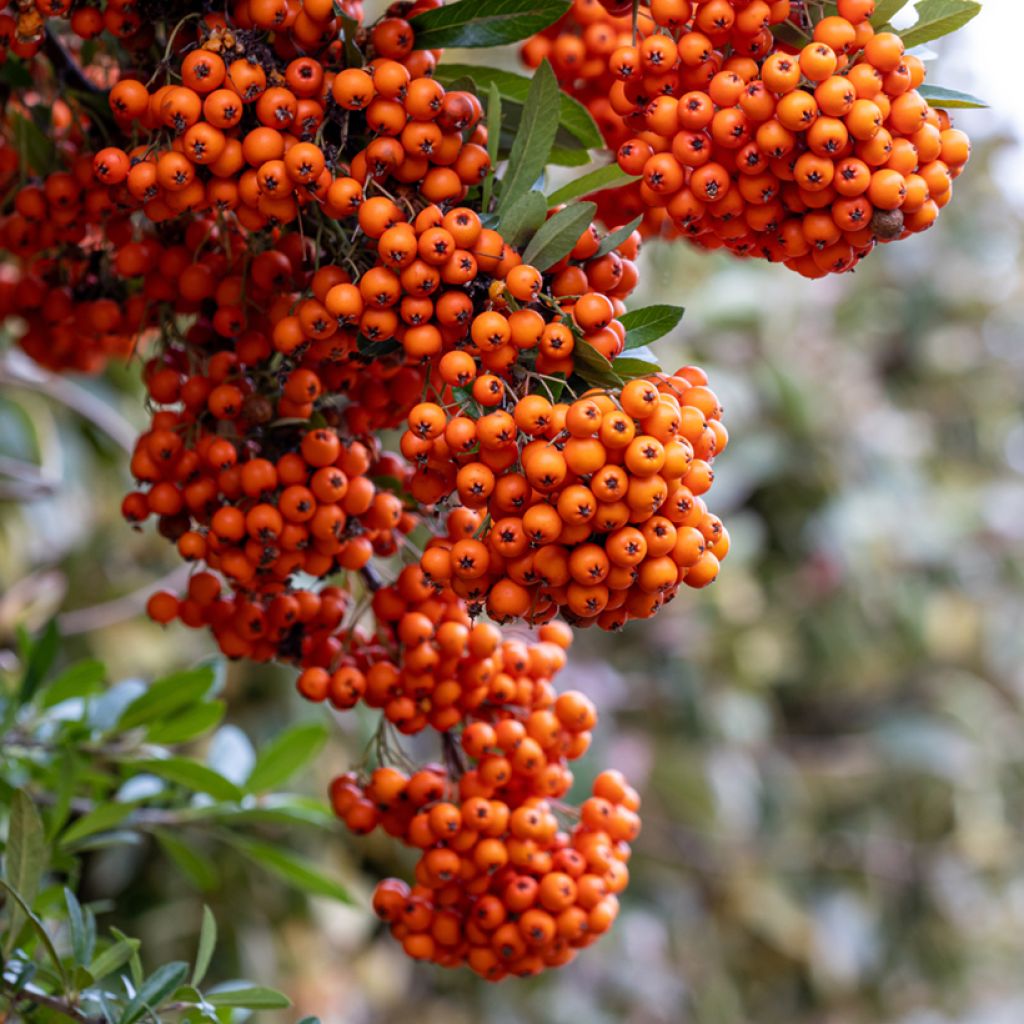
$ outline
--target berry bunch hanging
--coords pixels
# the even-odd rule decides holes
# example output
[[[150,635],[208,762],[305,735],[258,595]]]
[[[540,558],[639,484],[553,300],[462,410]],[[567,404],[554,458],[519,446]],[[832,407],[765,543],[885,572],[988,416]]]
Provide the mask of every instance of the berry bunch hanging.
[[[5,100],[0,147],[0,318],[26,354],[48,369],[98,373],[113,358],[139,367],[150,421],[135,443],[122,514],[136,530],[150,521],[192,569],[183,593],[155,592],[147,606],[155,622],[208,630],[225,656],[291,665],[302,697],[342,712],[361,705],[381,713],[373,757],[331,786],[333,809],[355,834],[380,829],[420,853],[411,880],[380,883],[372,904],[411,958],[470,968],[491,981],[563,965],[613,925],[639,826],[637,794],[615,770],[601,772],[579,808],[568,803],[573,762],[587,752],[598,714],[585,694],[555,689],[576,626],[615,629],[653,615],[682,589],[710,585],[730,547],[727,529],[704,503],[728,437],[720,401],[699,366],[664,372],[649,346],[679,324],[681,308],[628,309],[644,237],[680,234],[702,245],[780,260],[810,277],[848,268],[878,240],[928,227],[968,158],[969,144],[925,98],[923,67],[894,35],[871,26],[871,0],[841,0],[830,18],[787,0],[652,0],[649,9],[609,0],[521,0],[516,19],[471,1],[399,0],[368,26],[359,0],[34,0],[0,6],[0,71]],[[531,36],[523,55],[539,70],[529,83],[479,67],[446,79],[441,47],[517,42]],[[541,189],[549,163],[582,166],[600,141],[599,126],[623,170],[644,180],[595,196],[586,174],[552,193]],[[437,762],[412,764],[399,736],[439,744]],[[598,124],[557,91],[583,97]]]
[[[879,242],[888,242],[928,229],[952,196],[952,185],[971,155],[968,136],[952,126],[948,114],[929,104],[925,65],[894,31],[875,31],[873,0],[841,0],[826,17],[816,4],[761,0],[655,0],[640,9],[634,30],[631,5],[577,0],[561,20],[523,45],[523,58],[531,67],[548,58],[565,89],[587,102],[623,172],[640,180],[602,195],[599,209],[612,226],[641,214],[644,234],[681,236],[704,248],[726,248],[737,256],[768,259],[813,278],[849,270]]]

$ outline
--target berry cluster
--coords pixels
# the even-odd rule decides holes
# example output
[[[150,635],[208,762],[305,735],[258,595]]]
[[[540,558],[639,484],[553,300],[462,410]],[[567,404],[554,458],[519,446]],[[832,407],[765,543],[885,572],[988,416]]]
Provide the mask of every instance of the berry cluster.
[[[619,392],[594,392],[569,403],[554,403],[534,393],[472,421],[461,414],[447,421],[440,405],[418,404],[410,414],[408,435],[442,447],[456,461],[450,473],[461,506],[448,516],[447,535],[431,542],[420,563],[431,581],[449,585],[471,603],[485,603],[489,615],[500,623],[520,618],[543,623],[559,612],[570,622],[619,629],[630,618],[649,618],[683,583],[701,588],[714,580],[729,544],[727,531],[700,498],[713,484],[712,462],[728,441],[718,401],[698,367],[686,367],[670,378],[633,380]],[[610,315],[611,305],[606,300],[600,316]]]
[[[380,882],[372,904],[409,956],[451,967],[464,964],[492,982],[511,974],[528,975],[569,962],[578,950],[597,940],[615,922],[619,894],[628,882],[629,845],[639,833],[639,798],[618,772],[606,770],[595,779],[592,796],[576,810],[560,801],[573,782],[568,763],[586,752],[598,716],[589,700],[577,691],[556,695],[550,680],[564,663],[569,634],[553,623],[540,629],[540,643],[498,642],[496,631],[477,625],[465,639],[471,663],[469,693],[477,692],[474,716],[447,750],[450,765],[429,765],[410,774],[392,767],[378,767],[364,777],[354,771],[336,778],[330,790],[334,811],[355,834],[366,834],[378,828],[420,852],[412,886],[397,878]],[[559,816],[574,822],[565,830]]]
[[[549,58],[564,87],[587,102],[624,171],[643,180],[601,196],[602,215],[612,225],[643,212],[645,233],[678,234],[705,248],[726,248],[737,255],[778,261],[810,278],[849,270],[876,245],[928,229],[952,196],[952,184],[970,157],[969,139],[917,91],[925,79],[925,64],[906,51],[898,34],[873,29],[874,0],[840,0],[837,13],[813,22],[802,5],[762,0],[654,0],[641,12],[635,41],[626,7],[597,0],[576,0],[561,21],[524,45],[523,57],[532,67]],[[771,28],[793,18],[806,41],[800,48],[778,40]]]

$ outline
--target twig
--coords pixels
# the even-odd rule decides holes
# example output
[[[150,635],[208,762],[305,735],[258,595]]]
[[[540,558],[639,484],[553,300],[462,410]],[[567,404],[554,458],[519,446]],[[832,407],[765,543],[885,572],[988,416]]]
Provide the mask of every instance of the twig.
[[[82,69],[53,31],[52,27],[48,25],[45,31],[46,37],[43,47],[43,51],[57,72],[59,77],[84,92],[99,94],[104,92],[86,77]]]
[[[98,428],[130,455],[133,450],[137,432],[131,424],[103,401],[81,386],[68,379],[38,367],[19,353],[9,350],[0,357],[0,383],[23,388],[43,395],[65,406]]]
[[[85,634],[120,623],[134,617],[144,608],[149,597],[157,591],[165,589],[178,590],[184,585],[191,571],[191,567],[185,563],[161,578],[148,584],[129,594],[103,603],[65,612],[58,619],[58,626],[63,636]]]

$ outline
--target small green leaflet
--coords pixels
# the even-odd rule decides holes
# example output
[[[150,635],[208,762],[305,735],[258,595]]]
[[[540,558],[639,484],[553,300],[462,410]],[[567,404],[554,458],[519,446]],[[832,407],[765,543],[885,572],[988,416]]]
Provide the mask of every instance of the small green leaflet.
[[[416,46],[420,49],[436,49],[448,47],[471,48],[507,45],[525,39],[550,25],[569,9],[568,0],[460,0],[462,1],[427,11],[410,19],[416,35]]]
[[[611,232],[602,239],[595,257],[599,258],[617,248],[629,238],[634,231],[638,229],[644,219],[642,213],[627,224],[620,227]]]
[[[684,314],[684,308],[668,305],[660,304],[625,313],[620,320],[626,330],[625,349],[630,350],[651,344],[672,331],[680,322]]]
[[[286,781],[319,753],[327,739],[327,729],[321,722],[311,722],[298,725],[280,734],[261,750],[245,785],[246,792],[259,793],[275,788]]]
[[[208,991],[205,998],[212,1006],[248,1009],[283,1009],[292,1006],[290,999],[284,994],[276,990],[261,986],[247,986],[234,988],[224,988]]]
[[[617,358],[612,364],[613,372],[617,374],[621,380],[626,381],[647,377],[655,373],[661,372],[661,367],[656,363],[641,358]]]
[[[85,697],[102,690],[106,674],[105,666],[97,660],[85,660],[76,663],[67,669],[45,688],[42,697],[42,706],[47,709],[69,699]]]
[[[550,115],[557,106],[560,92],[558,83],[550,64],[545,60],[536,71],[524,106],[522,120],[510,153],[507,172],[503,181],[498,209],[500,213],[522,195],[529,191],[542,173],[548,161],[558,128],[558,120]]]
[[[11,886],[16,889],[27,905],[31,905],[36,897],[42,876],[47,866],[47,852],[42,821],[33,801],[24,790],[16,789],[12,799],[4,861],[4,875]],[[4,952],[10,955],[25,919],[16,905],[12,910]]]
[[[326,896],[349,904],[352,900],[346,889],[338,882],[323,873],[314,865],[282,848],[235,834],[229,834],[224,838],[254,863],[292,885],[310,894]]]
[[[543,224],[533,237],[522,254],[524,263],[530,264],[542,271],[547,270],[572,251],[580,237],[593,221],[598,208],[592,203],[574,203],[555,214]]]
[[[18,703],[22,705],[32,700],[56,659],[60,638],[55,620],[50,620],[41,635],[32,642],[19,692]]]
[[[591,386],[610,389],[619,388],[623,382],[613,368],[612,363],[590,343],[581,337],[577,337],[573,351],[575,373]]]
[[[143,982],[134,998],[129,1002],[119,1020],[119,1024],[132,1024],[152,1009],[158,1008],[165,999],[178,989],[188,976],[188,965],[183,962],[171,962],[160,967],[148,978]]]
[[[602,189],[620,186],[638,180],[637,176],[625,174],[615,162],[574,179],[548,196],[548,207],[552,208],[561,204]]]
[[[89,964],[87,969],[94,979],[98,981],[116,972],[130,960],[139,947],[140,943],[138,939],[120,939],[101,953]]]
[[[934,107],[953,109],[987,109],[989,104],[978,98],[966,93],[926,83],[918,87],[918,93]]]
[[[208,906],[204,904],[202,921],[195,964],[192,974],[191,981],[192,986],[198,987],[205,976],[216,945],[217,935],[217,928],[216,921],[212,912]]]
[[[511,246],[518,249],[534,235],[545,221],[549,203],[545,196],[537,190],[528,191],[506,207],[499,216],[497,229]]]
[[[125,730],[166,718],[203,698],[214,685],[215,675],[213,666],[208,665],[191,670],[176,673],[153,682],[146,692],[137,698],[124,710],[117,724],[119,729]]]
[[[109,830],[119,823],[131,813],[134,805],[117,803],[105,803],[98,806],[92,811],[80,818],[67,828],[62,835],[60,840],[61,846],[67,846],[94,834]]]
[[[239,787],[219,773],[208,767],[190,759],[181,757],[131,761],[131,767],[133,771],[153,774],[174,784],[182,786],[195,792],[205,793],[219,800],[237,801],[242,798],[243,792]]]
[[[901,36],[905,45],[908,49],[942,37],[951,33],[971,21],[981,10],[981,4],[973,0],[920,0],[914,5],[918,16],[917,22],[911,27],[902,31]]]

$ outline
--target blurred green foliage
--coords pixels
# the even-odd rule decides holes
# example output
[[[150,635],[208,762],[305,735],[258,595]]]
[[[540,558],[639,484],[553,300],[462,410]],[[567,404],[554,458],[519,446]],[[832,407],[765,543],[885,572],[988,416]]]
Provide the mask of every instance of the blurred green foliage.
[[[632,625],[622,636],[581,636],[563,682],[587,689],[604,711],[596,742],[579,775],[614,764],[643,788],[644,824],[622,917],[613,933],[561,973],[497,986],[411,964],[371,919],[364,895],[374,877],[409,866],[387,839],[352,840],[336,828],[314,845],[290,828],[272,834],[281,849],[314,851],[348,879],[356,905],[299,897],[225,861],[212,902],[224,937],[215,966],[287,990],[299,1013],[317,1013],[326,1024],[623,1022],[631,1024],[1006,1024],[1024,1019],[1024,278],[1020,256],[1024,225],[991,171],[1002,142],[982,147],[935,230],[872,255],[852,276],[809,284],[778,268],[743,264],[677,247],[648,247],[638,302],[687,304],[687,317],[660,349],[665,365],[702,362],[723,400],[733,443],[719,461],[711,505],[726,520],[734,545],[719,582],[707,592],[683,595],[653,623]],[[145,623],[136,592],[175,569],[174,553],[160,538],[126,529],[117,515],[125,459],[93,422],[35,392],[9,386],[0,393],[0,454],[44,466],[61,484],[40,501],[0,504],[0,656],[15,668],[14,623],[39,627],[58,609],[67,652],[106,659],[114,677],[161,674],[191,664],[212,651],[204,637]],[[89,853],[83,860],[82,894],[160,960],[191,956],[202,899],[154,843]],[[222,681],[230,722],[261,742],[307,712],[279,670],[235,665]],[[351,715],[333,722],[326,752],[305,770],[301,790],[318,797],[332,774],[357,759],[370,722]],[[137,387],[127,373],[81,385],[136,425],[142,420]]]

